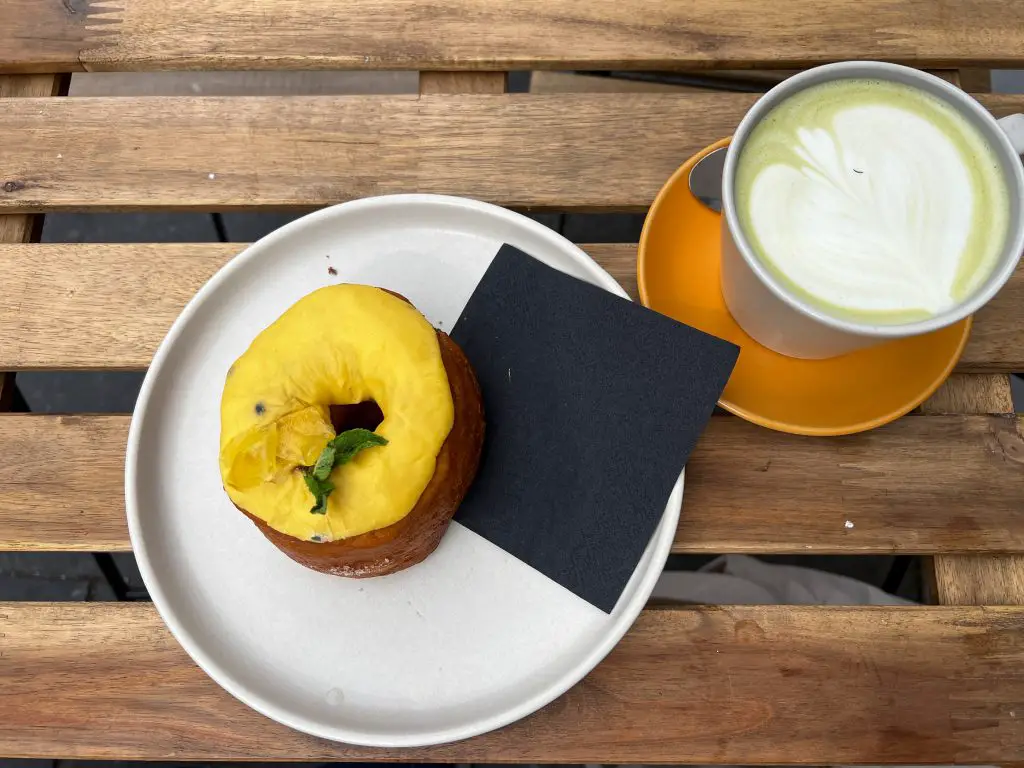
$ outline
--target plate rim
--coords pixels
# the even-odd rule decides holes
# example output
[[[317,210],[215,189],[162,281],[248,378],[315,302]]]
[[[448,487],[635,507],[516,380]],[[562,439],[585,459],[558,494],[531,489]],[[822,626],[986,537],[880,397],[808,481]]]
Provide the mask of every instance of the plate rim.
[[[515,722],[546,706],[579,682],[605,658],[629,630],[647,602],[668,557],[681,511],[681,503],[672,503],[677,494],[681,500],[684,491],[685,467],[671,490],[666,508],[644,553],[651,552],[651,561],[637,584],[634,595],[617,617],[610,613],[611,624],[597,642],[565,672],[533,696],[491,716],[411,736],[375,733],[342,726],[325,727],[257,694],[218,665],[179,620],[152,567],[143,533],[136,486],[140,444],[152,393],[168,355],[189,322],[213,291],[263,250],[317,222],[366,209],[422,205],[445,205],[496,217],[512,225],[532,231],[559,248],[594,277],[599,286],[629,301],[629,296],[611,275],[575,244],[553,230],[525,216],[493,204],[455,196],[413,193],[375,196],[348,201],[314,211],[279,228],[243,248],[223,266],[190,298],[157,348],[145,376],[131,417],[125,456],[124,498],[130,541],[140,571],[155,608],[168,630],[192,660],[217,684],[248,707],[273,720],[295,730],[321,738],[359,746],[387,748],[423,747],[454,742],[484,734]]]

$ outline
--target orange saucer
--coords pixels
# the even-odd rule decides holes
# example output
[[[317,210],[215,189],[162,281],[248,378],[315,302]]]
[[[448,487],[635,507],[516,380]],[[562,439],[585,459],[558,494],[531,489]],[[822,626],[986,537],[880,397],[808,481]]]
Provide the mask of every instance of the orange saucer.
[[[739,360],[719,401],[723,408],[752,422],[776,430],[803,435],[841,435],[863,431],[885,424],[909,412],[932,394],[949,375],[965,347],[971,324],[971,317],[933,333],[886,343],[832,359],[812,361],[786,357],[761,346],[740,329],[725,307],[720,288],[720,215],[706,208],[689,191],[688,178],[691,168],[706,154],[729,143],[726,138],[701,151],[681,166],[662,188],[647,215],[639,245],[638,284],[642,304],[713,335],[736,343],[741,349]]]

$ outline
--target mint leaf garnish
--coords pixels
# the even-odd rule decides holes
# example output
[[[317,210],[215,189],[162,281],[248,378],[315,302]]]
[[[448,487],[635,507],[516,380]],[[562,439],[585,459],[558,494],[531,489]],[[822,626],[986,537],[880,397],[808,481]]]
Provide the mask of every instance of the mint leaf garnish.
[[[388,440],[367,429],[357,428],[343,432],[334,438],[328,446],[333,446],[335,453],[334,466],[339,466],[347,463],[359,452],[370,447],[387,445]]]
[[[353,457],[366,448],[386,445],[389,441],[369,430],[359,428],[343,432],[327,443],[313,467],[305,467],[301,470],[307,487],[313,496],[315,503],[309,512],[313,514],[327,514],[327,498],[335,487],[328,478],[335,467],[348,463]]]
[[[334,485],[328,481],[321,481],[321,485],[319,490],[319,494],[315,494],[315,504],[310,511],[313,514],[318,514],[325,515],[327,511],[327,497],[334,489]]]
[[[328,442],[327,446],[323,449],[314,466],[312,472],[313,477],[321,481],[327,480],[333,468],[336,454],[336,450],[332,442]]]
[[[307,468],[303,470],[303,477],[308,488],[314,497],[315,503],[310,512],[313,514],[326,514],[326,510],[327,496],[334,490],[334,486],[330,480],[317,478],[312,470]]]
[[[320,482],[314,477],[312,473],[304,469],[302,475],[307,487],[314,496],[315,497],[320,495]]]

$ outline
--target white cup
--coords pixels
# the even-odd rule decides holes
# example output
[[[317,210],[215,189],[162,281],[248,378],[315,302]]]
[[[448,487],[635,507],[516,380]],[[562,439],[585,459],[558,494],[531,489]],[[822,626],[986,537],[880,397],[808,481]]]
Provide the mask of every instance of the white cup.
[[[908,67],[878,62],[841,62],[805,71],[779,84],[759,99],[743,118],[729,146],[723,177],[722,258],[722,293],[731,314],[744,331],[761,344],[781,354],[799,358],[818,359],[831,357],[889,340],[931,332],[957,322],[976,312],[998,292],[1015,270],[1024,247],[1024,171],[1019,156],[1024,153],[1024,115],[1015,114],[997,121],[985,108],[959,88],[935,76]],[[982,285],[961,303],[928,319],[897,325],[862,323],[834,317],[803,300],[772,275],[756,257],[739,222],[735,200],[735,182],[738,159],[752,130],[774,107],[798,91],[814,85],[845,78],[883,79],[909,85],[937,96],[953,106],[985,136],[998,156],[1011,198],[1008,237],[997,264]]]

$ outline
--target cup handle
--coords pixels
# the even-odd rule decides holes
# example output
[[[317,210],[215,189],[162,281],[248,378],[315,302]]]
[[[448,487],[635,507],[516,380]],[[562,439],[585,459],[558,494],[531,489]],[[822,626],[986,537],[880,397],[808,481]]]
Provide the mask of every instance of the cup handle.
[[[1007,136],[1015,151],[1020,155],[1024,155],[1024,114],[1017,113],[1002,118],[997,121],[1001,129]]]

